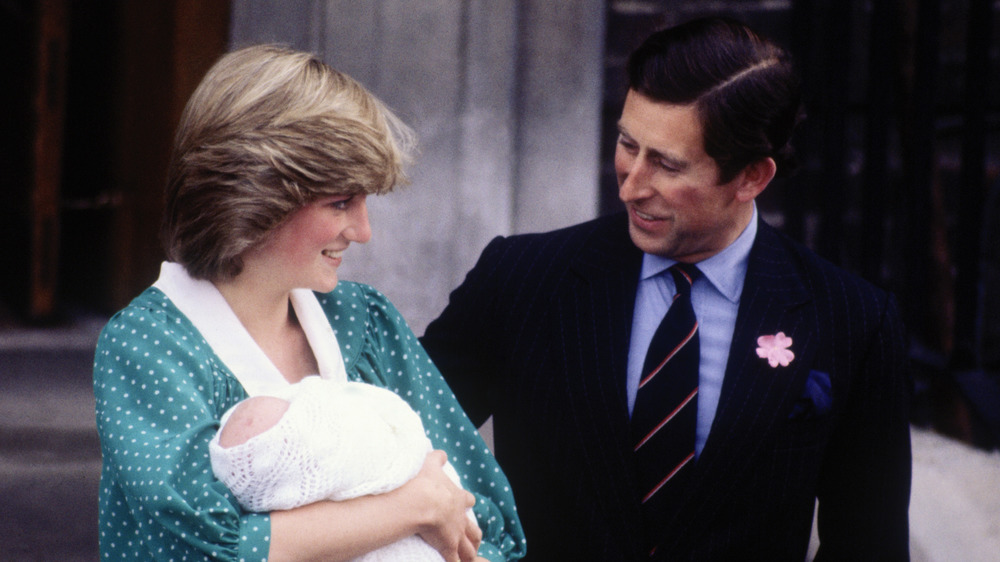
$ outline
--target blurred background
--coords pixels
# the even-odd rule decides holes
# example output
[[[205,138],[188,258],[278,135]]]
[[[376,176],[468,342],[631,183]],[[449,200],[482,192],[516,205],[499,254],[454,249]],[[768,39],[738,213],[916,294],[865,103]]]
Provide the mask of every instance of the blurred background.
[[[165,170],[174,127],[189,94],[216,57],[234,47],[273,41],[313,52],[366,85],[416,130],[421,141],[410,186],[369,202],[374,240],[347,253],[340,277],[370,283],[389,295],[419,335],[493,236],[561,227],[619,209],[612,162],[616,123],[625,93],[623,67],[627,53],[651,31],[705,14],[740,17],[793,52],[804,76],[807,116],[798,136],[799,174],[769,187],[760,203],[765,218],[829,259],[898,294],[911,333],[915,388],[914,559],[988,560],[1000,547],[1000,287],[1000,3],[994,0],[558,0],[0,0],[2,103],[6,116],[0,143],[0,533],[0,559],[96,559],[96,496],[99,453],[93,427],[90,369],[96,333],[111,314],[155,280],[163,254],[157,239]]]

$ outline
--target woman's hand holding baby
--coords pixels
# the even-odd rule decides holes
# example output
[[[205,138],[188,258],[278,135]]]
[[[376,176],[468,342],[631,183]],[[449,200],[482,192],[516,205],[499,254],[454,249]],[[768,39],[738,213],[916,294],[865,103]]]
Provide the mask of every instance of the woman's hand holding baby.
[[[475,560],[482,535],[481,529],[465,514],[467,510],[475,504],[475,496],[455,485],[442,470],[447,458],[443,451],[436,450],[428,454],[420,473],[401,488],[413,502],[420,515],[421,522],[418,526],[418,533],[421,538],[441,553],[447,562],[461,561],[468,562]]]

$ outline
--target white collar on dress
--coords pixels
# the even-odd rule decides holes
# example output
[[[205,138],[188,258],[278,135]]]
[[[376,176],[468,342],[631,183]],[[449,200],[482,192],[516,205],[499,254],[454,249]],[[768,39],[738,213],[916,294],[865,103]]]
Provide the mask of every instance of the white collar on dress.
[[[249,334],[218,290],[211,282],[192,278],[181,264],[163,261],[159,277],[153,286],[161,290],[194,325],[209,344],[214,352],[232,372],[250,395],[273,394],[288,386],[288,382]],[[324,378],[343,382],[347,380],[346,371],[338,342],[331,326],[314,293],[307,289],[294,289],[291,293],[291,303],[319,365],[319,375]]]

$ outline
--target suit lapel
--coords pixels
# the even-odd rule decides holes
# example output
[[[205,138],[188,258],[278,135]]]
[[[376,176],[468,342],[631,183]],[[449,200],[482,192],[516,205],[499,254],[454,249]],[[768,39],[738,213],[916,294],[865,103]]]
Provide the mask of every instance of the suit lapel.
[[[594,377],[600,385],[601,393],[622,416],[615,416],[627,425],[627,406],[625,394],[625,381],[629,339],[638,278],[641,266],[642,254],[632,243],[627,232],[627,224],[623,215],[620,222],[613,223],[614,227],[597,232],[592,244],[571,262],[568,289],[560,302],[569,314],[558,317],[574,322],[587,321],[581,315],[592,316],[593,324],[579,324],[572,328],[582,336],[577,341],[593,350],[588,355],[594,355],[599,361],[592,362],[586,373]]]
[[[816,348],[816,329],[810,302],[811,296],[796,264],[773,230],[761,221],[756,241],[752,249],[719,404],[709,437],[696,465],[694,477],[681,510],[684,514],[670,534],[677,539],[685,536],[687,541],[698,532],[700,516],[709,517],[724,505],[740,481],[737,477],[756,460],[762,435],[767,434],[776,422],[788,416],[805,383]],[[783,332],[794,340],[790,348],[796,356],[788,367],[771,367],[767,360],[757,356],[758,337]]]
[[[734,444],[725,437],[740,427],[746,428],[747,416],[767,422],[782,414],[780,408],[789,388],[801,387],[804,383],[815,347],[811,310],[807,305],[811,298],[797,266],[779,242],[775,232],[761,222],[761,228],[751,255],[716,418],[706,446],[723,449]],[[758,337],[783,332],[794,340],[790,349],[797,355],[788,367],[771,367],[767,361],[757,355]]]
[[[579,468],[587,479],[596,484],[592,489],[605,515],[613,519],[614,533],[620,537],[619,544],[633,547],[641,543],[638,507],[636,503],[633,462],[629,443],[627,403],[625,393],[626,367],[633,309],[642,255],[628,236],[626,216],[622,215],[610,219],[608,228],[598,229],[585,251],[573,260],[556,312],[556,324],[564,335],[559,360],[566,362],[564,371],[574,378],[567,380],[566,411],[572,418],[572,429],[578,432],[574,439],[590,453]]]

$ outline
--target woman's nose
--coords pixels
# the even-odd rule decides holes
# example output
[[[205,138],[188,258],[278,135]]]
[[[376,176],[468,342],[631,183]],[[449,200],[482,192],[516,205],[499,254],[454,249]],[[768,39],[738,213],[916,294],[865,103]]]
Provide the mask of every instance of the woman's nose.
[[[353,242],[361,243],[365,243],[370,240],[372,234],[368,217],[366,201],[363,198],[359,203],[353,207],[349,217],[350,223],[344,234],[347,239]]]

